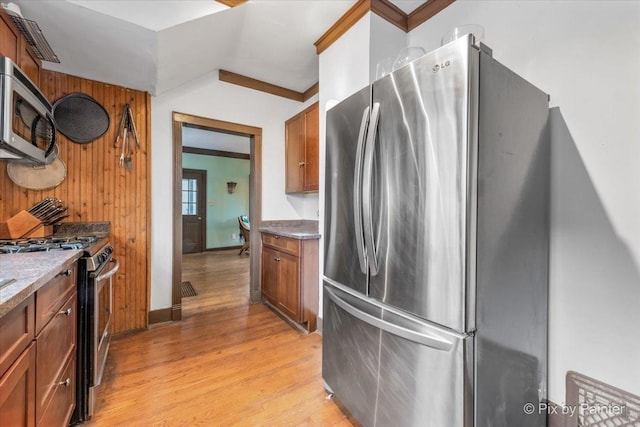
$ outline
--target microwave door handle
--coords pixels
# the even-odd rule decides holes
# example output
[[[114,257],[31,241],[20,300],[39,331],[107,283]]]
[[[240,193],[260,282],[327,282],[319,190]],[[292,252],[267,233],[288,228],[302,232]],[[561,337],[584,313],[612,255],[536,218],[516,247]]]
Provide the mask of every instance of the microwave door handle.
[[[41,115],[37,114],[31,124],[30,130],[31,140],[31,144],[36,147],[37,147],[37,140],[36,142],[37,137],[36,130],[37,130],[37,126],[42,117]]]
[[[353,199],[355,231],[356,243],[360,268],[363,274],[367,274],[367,262],[365,249],[363,224],[362,215],[362,181],[363,153],[369,119],[370,108],[368,105],[363,112],[357,143],[355,169],[354,178]]]
[[[369,261],[370,274],[375,277],[379,271],[373,231],[372,204],[372,199],[373,161],[377,131],[380,113],[380,103],[377,102],[373,105],[365,147],[363,179],[363,208],[364,236],[367,256]]]
[[[47,118],[49,122],[51,135],[51,140],[49,145],[45,153],[45,158],[49,157],[49,155],[53,152],[55,147],[56,147],[56,135],[57,131],[54,119],[51,115],[47,114]],[[54,160],[56,159],[52,159],[52,161]]]
[[[49,157],[49,156],[53,151],[55,147],[56,141],[56,130],[55,123],[53,117],[48,114],[47,113],[46,118],[50,127],[51,137],[49,144],[45,150],[45,158]],[[30,128],[31,136],[31,144],[37,148],[37,142],[36,140],[38,136],[37,131],[38,122],[44,117],[38,114],[34,119],[31,125],[31,130]]]

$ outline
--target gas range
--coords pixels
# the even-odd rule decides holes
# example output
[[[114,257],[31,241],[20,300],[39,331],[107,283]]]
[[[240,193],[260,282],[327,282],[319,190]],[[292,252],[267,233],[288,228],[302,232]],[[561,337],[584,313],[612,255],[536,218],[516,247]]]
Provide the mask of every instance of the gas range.
[[[86,249],[96,244],[102,237],[92,235],[88,236],[58,236],[43,238],[27,239],[5,240],[0,240],[0,254],[22,253],[35,252],[43,252],[63,250]]]
[[[110,222],[94,222],[88,223],[72,222],[57,225],[53,236],[49,237],[35,238],[26,238],[7,240],[0,240],[0,254],[7,254],[37,252],[44,252],[64,250],[71,250],[84,249],[84,257],[92,257],[104,248],[109,243],[107,238],[110,228]]]
[[[53,236],[44,238],[5,240],[0,240],[0,257],[10,258],[16,254],[32,252],[48,252],[70,250],[81,250],[82,254],[77,262],[77,312],[76,346],[75,407],[72,417],[71,426],[89,420],[93,414],[98,387],[101,381],[110,343],[110,329],[112,312],[113,278],[119,269],[119,262],[113,255],[114,250],[108,239],[110,228],[110,222],[77,223],[63,223],[55,226]],[[46,258],[47,254],[35,256]]]

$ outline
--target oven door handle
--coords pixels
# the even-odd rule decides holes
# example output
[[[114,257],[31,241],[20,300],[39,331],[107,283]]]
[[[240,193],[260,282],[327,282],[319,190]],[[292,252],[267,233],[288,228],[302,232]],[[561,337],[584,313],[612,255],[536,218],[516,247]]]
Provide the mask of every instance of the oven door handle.
[[[115,264],[115,266],[108,271],[101,274],[95,278],[96,282],[99,282],[110,278],[119,270],[119,266],[120,266],[119,262],[116,258],[112,258],[109,262]]]

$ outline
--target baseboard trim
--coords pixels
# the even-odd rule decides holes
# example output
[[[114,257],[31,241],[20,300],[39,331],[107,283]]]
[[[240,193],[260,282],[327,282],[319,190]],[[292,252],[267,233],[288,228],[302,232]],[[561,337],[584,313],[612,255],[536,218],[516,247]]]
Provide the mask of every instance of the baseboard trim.
[[[148,313],[148,322],[150,325],[165,322],[172,320],[172,307],[164,308],[163,309],[153,310]]]
[[[237,246],[232,246],[220,247],[210,248],[206,248],[205,251],[218,251],[235,249],[239,249],[243,246],[241,245]]]

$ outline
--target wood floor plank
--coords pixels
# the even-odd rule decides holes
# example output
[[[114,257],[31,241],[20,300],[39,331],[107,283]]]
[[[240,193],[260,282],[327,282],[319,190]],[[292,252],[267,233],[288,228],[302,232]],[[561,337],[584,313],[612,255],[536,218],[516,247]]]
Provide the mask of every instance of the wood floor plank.
[[[332,400],[327,400],[321,376],[321,337],[316,334],[306,335],[294,329],[264,305],[249,305],[249,257],[237,255],[236,249],[183,256],[183,279],[191,282],[198,295],[183,299],[183,321],[155,325],[146,331],[115,337],[112,342],[103,382],[98,394],[97,413],[88,424],[98,426],[129,425],[162,426],[326,426],[346,427],[352,425]]]

